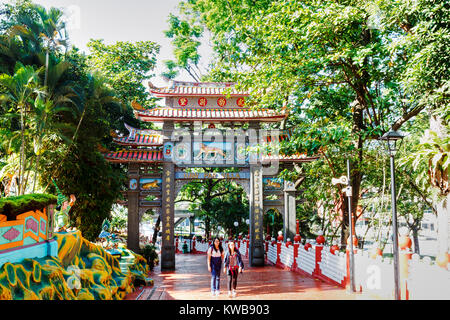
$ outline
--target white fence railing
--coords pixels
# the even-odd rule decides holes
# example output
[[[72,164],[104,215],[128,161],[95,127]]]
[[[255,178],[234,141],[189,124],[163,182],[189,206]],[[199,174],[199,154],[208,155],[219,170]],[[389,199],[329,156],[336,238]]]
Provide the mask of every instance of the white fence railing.
[[[303,246],[299,246],[298,251],[298,256],[296,259],[297,264],[298,268],[311,275],[314,271],[316,262],[315,253],[315,248],[311,248],[310,247],[308,251],[305,250]]]
[[[292,267],[292,265],[294,262],[294,247],[291,245],[287,248],[285,244],[282,244],[281,246],[280,257],[280,262],[287,267]]]
[[[208,242],[196,242],[195,245],[196,251],[203,252],[205,252],[206,253],[209,247],[209,246]]]
[[[245,256],[246,255],[247,247],[247,242],[241,242],[240,244],[239,251],[242,256]]]
[[[272,245],[273,244],[269,243],[268,246],[267,258],[271,263],[276,264],[277,258],[277,246],[276,244]]]
[[[319,264],[321,274],[322,274],[338,283],[342,283],[342,282],[346,276],[347,270],[346,261],[346,257],[345,253],[341,252],[337,254],[332,254],[328,247],[324,247],[321,252],[321,261],[317,264]]]

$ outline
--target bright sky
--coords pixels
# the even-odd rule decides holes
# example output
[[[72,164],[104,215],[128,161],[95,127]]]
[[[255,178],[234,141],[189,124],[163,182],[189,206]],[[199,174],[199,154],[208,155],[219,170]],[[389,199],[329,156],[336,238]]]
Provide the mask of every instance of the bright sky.
[[[90,39],[104,39],[105,43],[110,44],[120,41],[153,41],[161,45],[157,66],[155,70],[156,77],[151,80],[157,87],[167,85],[159,76],[163,70],[163,60],[173,59],[171,39],[165,38],[163,31],[168,29],[167,19],[170,13],[177,14],[177,6],[180,0],[35,0],[33,1],[46,7],[55,7],[62,8],[69,18],[69,36],[71,43],[83,51],[88,52],[86,45]],[[203,64],[206,65],[210,50],[207,45],[201,45],[200,52],[203,58]],[[177,80],[193,81],[186,73],[178,75]]]

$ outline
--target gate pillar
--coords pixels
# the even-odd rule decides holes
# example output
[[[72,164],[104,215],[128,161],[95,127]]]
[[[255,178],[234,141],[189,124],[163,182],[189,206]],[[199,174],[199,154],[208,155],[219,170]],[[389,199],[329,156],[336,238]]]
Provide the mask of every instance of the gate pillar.
[[[175,166],[171,159],[166,159],[163,164],[162,187],[162,206],[161,221],[162,225],[161,244],[161,269],[167,270],[171,270],[175,269],[175,256],[176,250],[174,240],[174,202],[176,194],[175,193]],[[169,141],[171,137],[174,126],[173,122],[164,122],[163,128],[164,138],[164,142]]]
[[[127,247],[131,250],[137,253],[140,253],[139,240],[139,175],[139,164],[135,163],[130,163],[128,169],[128,179],[129,177],[128,186],[129,186],[127,194],[128,210],[127,235]]]
[[[284,239],[290,238],[292,242],[296,233],[296,191],[294,183],[289,181],[285,181],[284,186],[284,202],[285,202],[284,206],[283,229]]]
[[[249,199],[250,211],[250,237],[249,260],[251,266],[264,266],[264,253],[265,255],[263,236],[263,193],[262,170],[262,165],[250,165],[250,195]]]

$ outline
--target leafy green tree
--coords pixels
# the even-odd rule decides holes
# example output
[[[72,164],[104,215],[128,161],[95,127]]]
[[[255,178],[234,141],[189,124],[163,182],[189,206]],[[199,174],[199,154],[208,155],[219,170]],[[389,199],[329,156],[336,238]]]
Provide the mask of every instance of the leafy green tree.
[[[450,203],[450,191],[448,177],[449,153],[448,141],[450,108],[450,28],[448,21],[448,14],[450,7],[448,2],[436,0],[421,0],[415,1],[381,0],[377,2],[380,9],[380,17],[387,27],[396,28],[399,35],[392,46],[397,52],[410,57],[407,61],[406,69],[401,78],[405,91],[418,105],[426,107],[429,114],[429,129],[422,133],[422,139],[414,151],[408,155],[409,163],[423,180],[428,180],[433,187],[438,220],[439,254],[449,253],[450,233],[448,228],[450,221],[449,209]]]
[[[14,92],[0,85],[0,92],[5,99],[0,108],[1,135],[0,156],[3,192],[14,188],[18,170],[22,170],[20,180],[28,180],[28,176],[34,171],[33,189],[55,192],[50,180],[54,179],[64,194],[76,194],[77,200],[70,213],[70,223],[84,232],[86,237],[93,240],[97,237],[104,218],[109,217],[111,206],[119,196],[122,187],[125,168],[120,165],[111,166],[97,150],[99,144],[112,147],[110,130],[122,130],[124,118],[128,117],[132,118],[132,112],[123,108],[119,94],[101,73],[92,74],[89,64],[90,59],[73,47],[62,53],[60,48],[67,35],[63,31],[64,23],[58,10],[52,9],[44,10],[28,1],[18,1],[4,7],[5,11],[0,22],[0,68],[4,72],[3,79],[14,77],[14,65],[23,65],[26,70],[32,70],[36,73],[34,81],[36,85],[27,95],[24,122],[24,143],[21,143],[21,133],[20,108],[17,108]],[[154,64],[153,57],[136,57],[143,61],[142,69]],[[26,169],[20,161],[21,144],[25,144]],[[23,186],[20,192],[29,190]]]
[[[174,49],[175,60],[164,61],[168,71],[162,74],[170,79],[174,78],[177,74],[176,69],[183,69],[192,77],[194,81],[200,81],[202,74],[201,70],[199,68],[200,54],[198,53],[198,49],[201,43],[198,39],[202,36],[203,30],[202,26],[189,23],[189,21],[185,21],[170,13],[168,21],[170,28],[165,33],[166,37],[173,39],[172,42]]]
[[[283,147],[285,153],[305,152],[309,154],[321,154],[327,166],[328,181],[345,173],[345,158],[351,159],[352,206],[351,211],[355,221],[364,182],[368,151],[377,146],[376,139],[391,128],[397,129],[422,111],[424,106],[411,99],[411,92],[405,92],[401,79],[410,55],[405,56],[390,47],[397,30],[377,26],[372,2],[362,1],[337,2],[333,1],[253,1],[254,6],[250,6],[248,1],[217,1],[200,0],[182,2],[189,9],[190,17],[210,32],[215,54],[208,80],[237,80],[239,88],[249,90],[252,97],[248,102],[249,106],[291,110],[290,117],[281,125],[297,127],[294,136]],[[341,201],[343,216],[342,241],[345,245],[349,227],[345,200]]]
[[[20,160],[18,177],[19,183],[18,193],[20,195],[24,194],[26,185],[25,176],[26,161],[25,144],[25,135],[26,133],[25,120],[29,111],[33,103],[32,101],[33,95],[38,88],[38,72],[31,66],[24,66],[20,62],[16,64],[14,75],[11,76],[7,74],[0,75],[0,84],[3,88],[3,92],[0,97],[2,101],[7,103],[11,107],[11,111],[20,113],[20,135],[21,139],[20,148]]]
[[[130,106],[130,103],[134,100],[140,104],[148,107],[152,105],[153,101],[143,83],[144,81],[149,79],[153,76],[151,73],[156,64],[156,54],[159,53],[160,46],[152,41],[124,42],[120,41],[111,45],[104,44],[103,40],[91,40],[87,45],[91,52],[88,58],[88,63],[91,70],[97,70],[108,79],[108,84],[113,88],[124,105]]]

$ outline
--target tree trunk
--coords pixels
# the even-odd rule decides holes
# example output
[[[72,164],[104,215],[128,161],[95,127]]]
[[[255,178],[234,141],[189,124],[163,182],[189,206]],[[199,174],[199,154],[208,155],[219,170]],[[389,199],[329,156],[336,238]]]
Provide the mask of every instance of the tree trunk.
[[[205,233],[206,239],[209,239],[211,235],[210,234],[210,219],[209,217],[205,217],[204,221],[205,227]]]
[[[189,227],[190,231],[190,236],[196,235],[195,234],[195,228],[194,224],[195,220],[195,216],[191,216],[193,217],[189,217],[189,221],[190,223]]]
[[[420,256],[420,251],[418,235],[418,227],[413,227],[415,228],[412,228],[413,239],[414,247],[414,253],[419,254]]]
[[[35,191],[35,189],[37,178],[38,172],[38,168],[40,157],[40,155],[37,155],[35,159],[35,173],[34,177],[32,193],[36,192]]]
[[[341,234],[341,248],[346,247],[348,238],[350,233],[349,226],[349,218],[348,214],[351,210],[352,218],[352,231],[354,236],[356,236],[355,226],[357,218],[357,209],[359,201],[362,176],[362,172],[358,169],[359,165],[360,164],[351,165],[351,171],[350,175],[352,191],[351,205],[352,207],[350,211],[348,208],[348,198],[344,194],[343,209],[343,216]],[[359,153],[359,162],[362,158],[362,141],[358,141]]]
[[[155,244],[157,240],[157,236],[159,231],[160,221],[161,223],[161,214],[160,214],[157,219],[156,223],[155,224],[153,236],[152,241],[153,244]]]
[[[23,110],[24,106],[22,106],[21,109],[21,140],[20,155],[19,174],[19,178],[18,195],[22,195],[24,193],[23,186],[25,171],[25,137],[24,133],[25,129],[24,120],[24,112]]]

